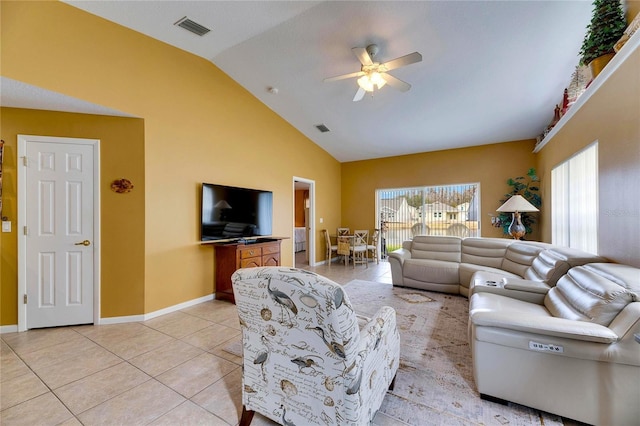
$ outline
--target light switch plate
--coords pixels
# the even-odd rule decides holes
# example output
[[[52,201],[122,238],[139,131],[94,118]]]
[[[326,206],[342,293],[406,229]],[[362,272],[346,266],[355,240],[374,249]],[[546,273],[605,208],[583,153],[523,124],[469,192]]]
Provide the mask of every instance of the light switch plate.
[[[2,221],[2,233],[11,232],[11,221]]]

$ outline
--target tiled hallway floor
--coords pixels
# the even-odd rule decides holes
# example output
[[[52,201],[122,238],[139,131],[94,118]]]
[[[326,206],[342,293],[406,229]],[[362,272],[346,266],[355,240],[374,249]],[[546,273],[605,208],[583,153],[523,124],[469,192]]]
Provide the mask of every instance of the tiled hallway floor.
[[[222,349],[240,338],[240,329],[234,304],[213,300],[142,322],[108,325],[63,327],[2,334],[0,360],[0,425],[96,425],[100,424],[137,425],[237,425],[241,410],[241,358]],[[334,262],[333,266],[305,267],[343,284],[355,279],[383,282],[392,282],[388,262],[372,263],[366,268],[360,264],[355,268]],[[256,415],[252,425],[271,424],[268,420]]]

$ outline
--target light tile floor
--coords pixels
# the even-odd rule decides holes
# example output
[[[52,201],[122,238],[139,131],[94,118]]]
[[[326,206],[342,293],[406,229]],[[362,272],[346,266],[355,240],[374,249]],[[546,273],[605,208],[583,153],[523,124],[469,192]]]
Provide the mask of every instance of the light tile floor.
[[[96,326],[91,325],[32,330],[20,333],[8,333],[0,335],[0,424],[5,425],[183,425],[201,424],[214,425],[237,425],[241,411],[241,358],[222,349],[241,338],[235,304],[213,300],[142,322]],[[334,262],[331,266],[305,267],[342,284],[357,279],[391,283],[389,263],[352,266]],[[252,425],[272,425],[268,420],[256,414]],[[381,419],[381,424],[394,424],[390,419]]]

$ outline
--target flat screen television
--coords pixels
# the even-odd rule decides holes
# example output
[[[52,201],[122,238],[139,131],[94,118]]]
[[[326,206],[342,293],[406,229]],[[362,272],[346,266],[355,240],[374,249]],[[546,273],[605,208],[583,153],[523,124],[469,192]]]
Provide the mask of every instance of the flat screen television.
[[[202,183],[201,203],[201,241],[230,241],[242,239],[249,239],[266,236],[271,236],[272,232],[273,200],[273,195],[271,191],[260,190],[207,183]]]

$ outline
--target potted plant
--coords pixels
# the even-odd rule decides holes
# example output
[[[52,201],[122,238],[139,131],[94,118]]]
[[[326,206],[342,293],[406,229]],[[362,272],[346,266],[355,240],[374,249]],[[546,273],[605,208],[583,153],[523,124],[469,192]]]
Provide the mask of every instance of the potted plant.
[[[591,69],[593,78],[595,78],[613,56],[615,52],[613,47],[622,36],[626,27],[626,23],[620,0],[594,0],[593,5],[593,12],[591,21],[587,29],[580,52],[581,60],[581,64],[588,65]]]

